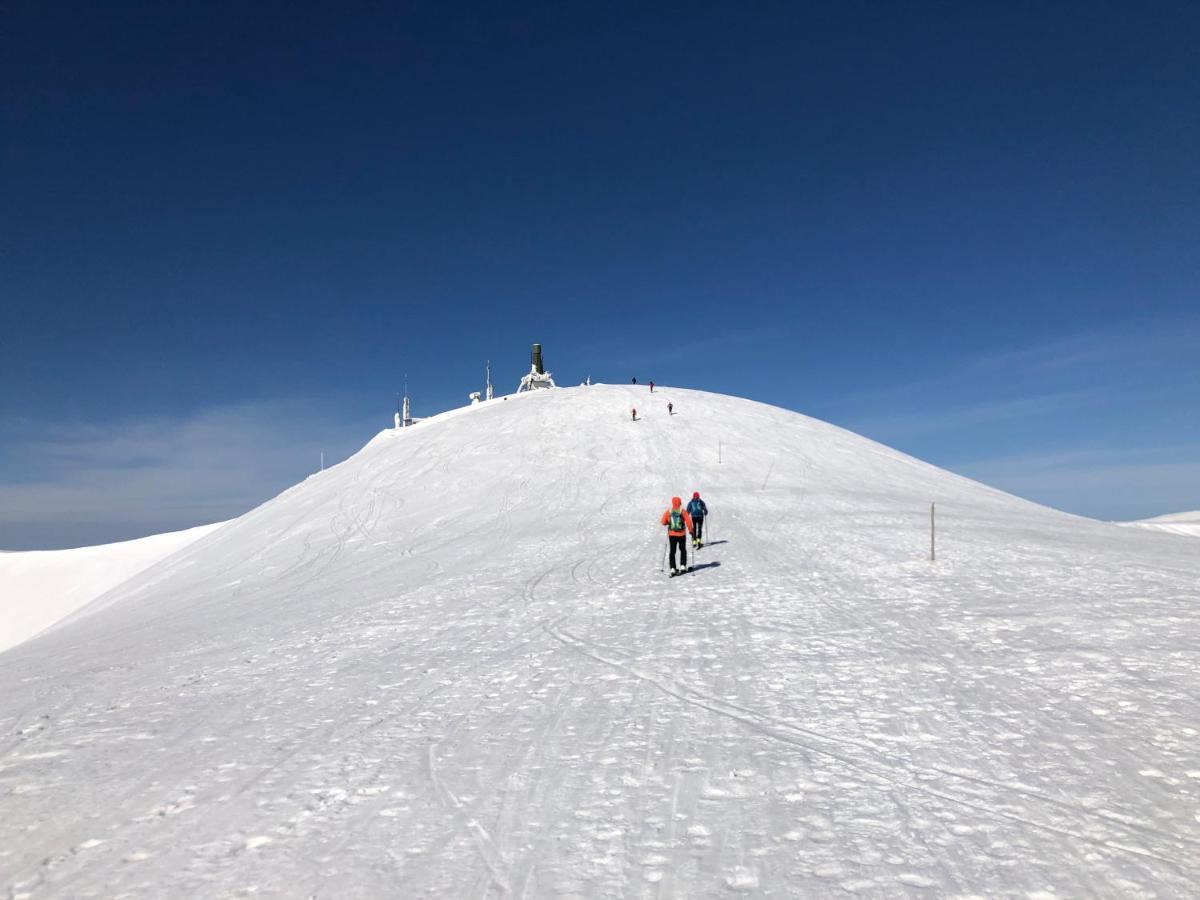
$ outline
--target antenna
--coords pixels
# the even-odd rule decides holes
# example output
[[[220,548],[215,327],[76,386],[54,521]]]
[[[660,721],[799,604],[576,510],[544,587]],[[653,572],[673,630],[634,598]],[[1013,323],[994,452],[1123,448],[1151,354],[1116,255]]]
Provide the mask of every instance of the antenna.
[[[493,387],[490,378],[490,360],[488,360],[486,364],[486,387],[485,398],[489,400],[493,399]]]

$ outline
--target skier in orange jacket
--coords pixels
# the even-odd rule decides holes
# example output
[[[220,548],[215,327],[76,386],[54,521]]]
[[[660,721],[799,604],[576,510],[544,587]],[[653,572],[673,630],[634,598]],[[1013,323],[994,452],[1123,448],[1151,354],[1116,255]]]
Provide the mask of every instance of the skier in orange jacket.
[[[661,524],[667,527],[670,547],[669,552],[669,558],[672,577],[688,571],[688,565],[686,543],[685,539],[688,534],[694,533],[694,528],[692,520],[687,510],[682,507],[682,501],[680,497],[673,497],[671,507],[662,514]],[[676,556],[677,548],[680,555],[680,566],[676,567]]]

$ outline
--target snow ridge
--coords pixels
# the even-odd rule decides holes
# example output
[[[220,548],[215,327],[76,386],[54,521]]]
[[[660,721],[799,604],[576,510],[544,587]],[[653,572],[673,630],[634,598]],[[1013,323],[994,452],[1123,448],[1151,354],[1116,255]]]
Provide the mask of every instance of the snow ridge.
[[[0,553],[0,652],[21,642],[62,620],[128,579],[213,531],[223,522],[112,544],[53,551],[21,551]]]
[[[1200,511],[1193,511],[1159,516],[1147,519],[1124,523],[1118,523],[1124,526],[1141,528],[1154,531],[1196,537],[1200,537]]]

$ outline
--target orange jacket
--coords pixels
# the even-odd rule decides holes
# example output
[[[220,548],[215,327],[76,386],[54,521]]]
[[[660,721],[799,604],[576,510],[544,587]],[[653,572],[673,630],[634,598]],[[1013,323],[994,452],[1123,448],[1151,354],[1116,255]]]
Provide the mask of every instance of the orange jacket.
[[[694,534],[694,529],[692,520],[686,509],[681,509],[682,518],[686,531],[679,531],[669,530],[668,534],[672,536],[684,536],[685,532]],[[661,524],[667,526],[670,518],[671,508],[663,513],[661,520]]]

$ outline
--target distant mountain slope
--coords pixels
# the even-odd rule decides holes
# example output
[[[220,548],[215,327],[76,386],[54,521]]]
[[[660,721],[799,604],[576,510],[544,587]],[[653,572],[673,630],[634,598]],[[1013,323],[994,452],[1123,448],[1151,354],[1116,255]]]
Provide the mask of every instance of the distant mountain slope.
[[[1119,524],[1151,530],[1196,537],[1200,537],[1200,511],[1193,511],[1166,515]]]
[[[129,578],[216,529],[221,523],[112,544],[63,550],[0,552],[0,651],[16,645],[66,617]]]
[[[1200,880],[1200,696],[1197,692],[1200,556],[1190,542],[1067,515],[1004,494],[811,418],[738,398],[670,388],[595,385],[494,400],[379,435],[351,459],[314,476],[110,592],[70,619],[0,657],[0,896],[602,897],[1191,896]],[[695,574],[666,579],[660,518],[670,497],[700,490],[713,513]],[[937,562],[929,561],[929,502],[937,501]]]

